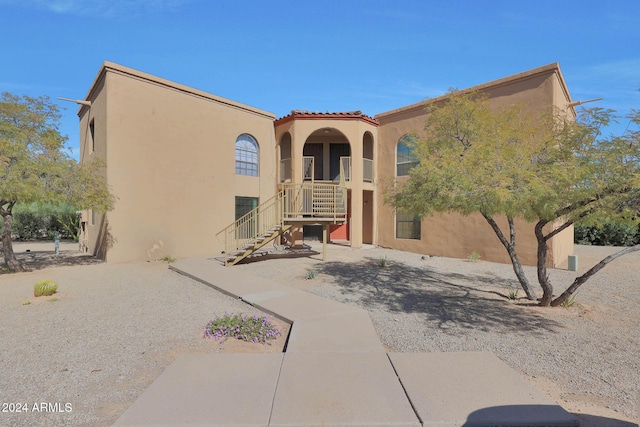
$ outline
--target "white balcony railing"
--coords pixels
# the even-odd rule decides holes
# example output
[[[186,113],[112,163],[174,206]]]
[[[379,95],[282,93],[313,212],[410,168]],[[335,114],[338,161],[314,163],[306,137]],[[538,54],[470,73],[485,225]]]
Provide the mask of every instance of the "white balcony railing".
[[[364,158],[363,161],[363,181],[366,182],[373,182],[373,160]]]
[[[280,162],[280,182],[282,183],[287,182],[291,182],[292,178],[292,161],[291,157],[286,159],[282,159]]]
[[[303,159],[303,180],[306,181],[313,181],[314,179],[314,157],[312,156],[304,156]]]

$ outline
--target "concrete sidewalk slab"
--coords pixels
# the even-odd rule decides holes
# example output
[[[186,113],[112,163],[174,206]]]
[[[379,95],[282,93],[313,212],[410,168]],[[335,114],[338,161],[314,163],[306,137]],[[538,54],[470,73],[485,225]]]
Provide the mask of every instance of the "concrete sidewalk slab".
[[[206,284],[224,293],[237,298],[241,298],[247,295],[271,292],[292,292],[292,289],[271,280],[258,278],[248,273],[235,268],[225,267],[218,262],[207,258],[189,258],[185,259],[181,259],[169,265],[169,268],[179,273]]]
[[[295,290],[293,290],[283,295],[273,293],[271,298],[267,298],[264,293],[259,293],[242,296],[243,300],[259,308],[295,322],[302,320],[316,318],[336,314],[361,311],[361,309],[338,302],[320,297],[307,292]]]
[[[274,401],[270,426],[406,426],[419,427],[420,424],[400,384],[386,355],[382,353],[286,353]]]
[[[389,357],[406,391],[424,426],[472,426],[476,427],[489,426],[528,426],[579,427],[578,421],[560,406],[534,387],[521,376],[494,355],[487,352],[462,352],[458,353],[389,353]]]
[[[166,426],[189,425],[225,426],[268,426],[275,391],[284,353],[241,354],[218,354],[186,354],[181,356],[167,368],[116,422],[115,426]]]
[[[385,352],[369,316],[365,310],[350,312],[340,313],[308,319],[296,320],[291,329],[286,353],[307,352]]]

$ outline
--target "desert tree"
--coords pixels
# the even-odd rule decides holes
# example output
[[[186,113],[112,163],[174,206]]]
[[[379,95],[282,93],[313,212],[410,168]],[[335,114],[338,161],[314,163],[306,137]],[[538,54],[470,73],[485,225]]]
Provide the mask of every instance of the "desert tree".
[[[536,223],[534,228],[538,246],[537,255],[537,270],[538,280],[543,290],[541,305],[562,305],[591,277],[612,261],[628,253],[640,250],[639,244],[622,249],[601,260],[573,281],[560,295],[554,298],[553,289],[543,261],[546,257],[548,249],[548,241],[562,231],[574,224],[599,224],[606,220],[637,225],[640,220],[640,116],[639,111],[633,111],[625,118],[629,120],[629,128],[621,135],[604,135],[603,131],[611,121],[617,119],[613,111],[596,108],[581,111],[575,122],[556,117],[554,131],[553,145],[547,148],[538,165],[540,175],[549,191],[531,202],[532,210]]]
[[[92,208],[101,211],[109,211],[113,206],[115,198],[110,192],[101,173],[102,165],[98,162],[89,162],[81,165],[69,156],[66,144],[67,138],[61,135],[59,129],[60,115],[56,106],[46,97],[18,96],[4,92],[0,98],[0,214],[3,218],[2,241],[5,262],[10,271],[21,271],[23,268],[13,253],[11,228],[13,220],[12,212],[16,203],[48,202],[53,204],[67,203],[80,209]]]
[[[602,137],[601,131],[612,117],[612,111],[584,110],[575,120],[571,111],[530,111],[519,105],[492,108],[486,96],[478,93],[461,93],[451,92],[444,101],[430,106],[423,136],[414,136],[411,146],[420,163],[411,169],[409,180],[397,184],[387,194],[387,198],[398,210],[426,216],[436,212],[456,212],[466,215],[478,212],[482,215],[507,251],[517,278],[529,299],[539,299],[527,278],[517,253],[516,219],[521,218],[533,224],[538,245],[537,256],[537,277],[543,292],[540,305],[558,305],[567,299],[594,273],[615,258],[638,248],[630,248],[602,261],[577,279],[557,298],[553,300],[553,287],[547,274],[546,265],[549,240],[576,222],[594,221],[606,215],[625,221],[637,221],[638,184],[638,134],[631,132],[619,137]],[[498,224],[498,218],[506,218],[509,230],[502,230]],[[637,114],[631,119],[637,122]]]

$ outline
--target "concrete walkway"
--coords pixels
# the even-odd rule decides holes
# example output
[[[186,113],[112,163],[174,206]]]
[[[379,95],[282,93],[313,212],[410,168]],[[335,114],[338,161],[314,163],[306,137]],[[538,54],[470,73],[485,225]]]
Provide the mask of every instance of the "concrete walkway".
[[[202,258],[181,260],[171,265],[172,269],[249,303],[293,324],[285,353],[250,354],[189,354],[178,357],[116,422],[115,426],[176,426],[180,425],[235,426],[579,426],[577,420],[492,354],[481,352],[451,353],[386,353],[366,311],[254,276],[236,268],[222,266],[216,261]]]

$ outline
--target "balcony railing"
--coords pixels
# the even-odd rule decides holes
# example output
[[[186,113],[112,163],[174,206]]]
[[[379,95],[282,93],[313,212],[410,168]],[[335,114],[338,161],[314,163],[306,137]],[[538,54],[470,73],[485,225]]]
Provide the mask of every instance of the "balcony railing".
[[[373,182],[373,160],[364,158],[363,161],[363,181],[366,182]]]
[[[349,156],[343,156],[339,158],[340,166],[340,173],[333,181],[340,182],[342,183],[351,181],[352,169],[352,158]],[[315,181],[314,157],[312,156],[303,156],[303,181]],[[292,182],[291,171],[291,159],[281,159],[280,174],[280,182]],[[363,182],[373,182],[374,180],[373,160],[364,158],[363,161]]]
[[[306,181],[313,181],[314,179],[314,157],[312,156],[304,156],[303,159],[303,180]]]
[[[351,157],[345,156],[344,157],[340,157],[340,177],[339,181],[344,182],[349,182],[351,177]]]
[[[331,184],[304,183],[302,184],[287,184],[283,186],[282,193],[282,211],[284,221],[288,220],[306,217],[332,219],[344,218],[346,211],[347,190],[343,186]]]
[[[282,159],[280,162],[280,181],[281,183],[286,182],[291,182],[292,178],[292,161],[291,157],[286,159]]]

